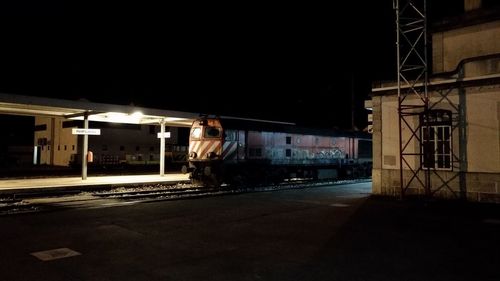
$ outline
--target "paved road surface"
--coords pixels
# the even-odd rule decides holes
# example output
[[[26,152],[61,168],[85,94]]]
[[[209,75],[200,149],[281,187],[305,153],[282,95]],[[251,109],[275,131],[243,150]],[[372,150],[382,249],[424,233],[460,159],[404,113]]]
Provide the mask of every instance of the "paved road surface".
[[[25,280],[90,280],[94,281],[117,280],[123,281],[134,280],[302,280],[440,280],[500,280],[500,206],[468,204],[404,202],[369,196],[370,182],[362,184],[331,186],[308,189],[246,194],[190,200],[129,204],[105,208],[97,205],[90,208],[61,210],[50,212],[0,217],[0,238],[2,242],[0,253],[0,280],[10,281]]]

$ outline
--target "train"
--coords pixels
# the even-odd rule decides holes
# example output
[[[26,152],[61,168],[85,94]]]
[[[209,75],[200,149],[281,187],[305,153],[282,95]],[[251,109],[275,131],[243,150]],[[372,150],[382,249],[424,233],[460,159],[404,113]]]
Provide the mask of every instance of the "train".
[[[192,181],[208,186],[219,186],[224,183],[229,184],[246,184],[277,183],[294,179],[329,179],[370,177],[372,168],[372,144],[371,133],[300,127],[290,123],[250,119],[214,117],[205,116],[193,121],[190,131],[188,154],[188,166],[183,167],[183,172],[189,173]]]

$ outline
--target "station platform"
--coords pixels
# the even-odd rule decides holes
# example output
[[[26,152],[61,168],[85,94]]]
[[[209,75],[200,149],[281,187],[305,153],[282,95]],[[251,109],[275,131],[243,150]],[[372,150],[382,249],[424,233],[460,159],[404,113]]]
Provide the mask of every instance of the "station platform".
[[[15,179],[0,180],[0,194],[8,194],[30,192],[41,192],[50,190],[67,189],[86,189],[111,187],[116,186],[134,184],[151,184],[166,183],[189,182],[189,174],[174,173],[176,174],[166,174],[163,176],[157,175],[134,175],[112,176],[90,176],[84,181],[81,177],[62,177]]]

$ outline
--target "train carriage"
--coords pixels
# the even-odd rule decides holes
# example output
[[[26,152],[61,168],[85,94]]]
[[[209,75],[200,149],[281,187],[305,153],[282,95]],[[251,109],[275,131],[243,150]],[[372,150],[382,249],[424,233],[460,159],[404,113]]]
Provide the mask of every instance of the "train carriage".
[[[292,178],[309,178],[320,179],[361,176],[369,176],[371,171],[371,135],[362,133],[337,131],[320,129],[302,128],[287,123],[227,118],[215,118],[203,117],[193,122],[189,143],[189,171],[193,180],[209,185],[218,185],[223,182],[230,183],[258,183],[277,182]]]

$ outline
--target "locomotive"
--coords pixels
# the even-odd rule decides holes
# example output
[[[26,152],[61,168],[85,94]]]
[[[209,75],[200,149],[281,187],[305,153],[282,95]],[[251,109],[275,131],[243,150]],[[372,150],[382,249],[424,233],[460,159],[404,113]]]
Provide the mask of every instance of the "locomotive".
[[[223,183],[231,184],[262,183],[277,183],[294,178],[327,179],[362,177],[371,177],[372,151],[371,135],[363,132],[352,132],[298,127],[291,123],[276,122],[248,119],[211,117],[205,116],[194,121],[190,131],[188,155],[188,161],[189,167],[184,167],[184,172],[190,172],[190,178],[195,182],[210,186],[217,186]]]

